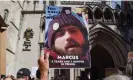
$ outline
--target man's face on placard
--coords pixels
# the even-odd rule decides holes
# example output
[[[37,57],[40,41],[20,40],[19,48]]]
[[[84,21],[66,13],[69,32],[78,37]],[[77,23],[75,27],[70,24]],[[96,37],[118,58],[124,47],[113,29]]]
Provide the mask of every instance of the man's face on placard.
[[[55,32],[54,37],[54,45],[55,51],[59,53],[60,55],[67,54],[71,54],[75,55],[76,54],[81,55],[81,54],[83,51],[83,45],[85,44],[85,40],[83,34],[79,28],[75,26],[71,25],[67,26],[65,26],[60,28],[59,30]]]

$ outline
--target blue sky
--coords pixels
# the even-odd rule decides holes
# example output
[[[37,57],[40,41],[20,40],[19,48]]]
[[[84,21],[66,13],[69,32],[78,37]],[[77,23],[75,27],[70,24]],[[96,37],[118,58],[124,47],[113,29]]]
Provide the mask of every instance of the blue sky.
[[[114,10],[117,3],[118,4],[121,6],[121,1],[112,1],[112,6],[111,6]]]

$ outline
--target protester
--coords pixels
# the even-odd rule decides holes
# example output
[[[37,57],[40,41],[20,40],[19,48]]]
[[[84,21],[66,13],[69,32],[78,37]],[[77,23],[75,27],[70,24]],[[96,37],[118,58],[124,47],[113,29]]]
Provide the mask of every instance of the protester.
[[[41,75],[40,72],[39,68],[36,72],[36,78],[39,80]]]
[[[20,68],[22,69],[18,70],[17,74],[16,77],[17,75],[17,80],[31,80],[30,74],[31,74],[30,70],[26,68]]]
[[[125,75],[113,74],[115,75],[112,75],[108,77],[107,77],[103,80],[132,80],[130,78]]]

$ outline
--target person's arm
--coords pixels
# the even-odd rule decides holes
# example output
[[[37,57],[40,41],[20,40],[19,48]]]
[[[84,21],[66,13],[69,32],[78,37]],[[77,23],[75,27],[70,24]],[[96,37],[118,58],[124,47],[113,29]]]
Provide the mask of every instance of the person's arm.
[[[48,72],[41,72],[41,75],[40,80],[48,80]]]
[[[40,75],[40,80],[48,80],[48,76],[49,62],[49,53],[47,53],[49,52],[45,53],[45,56],[43,55],[39,58],[38,63],[41,76]]]

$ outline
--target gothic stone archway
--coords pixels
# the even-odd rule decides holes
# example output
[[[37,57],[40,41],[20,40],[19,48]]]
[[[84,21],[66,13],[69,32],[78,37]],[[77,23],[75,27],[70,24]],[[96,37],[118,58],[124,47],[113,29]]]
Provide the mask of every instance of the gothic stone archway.
[[[110,28],[101,22],[100,22],[96,24],[90,28],[89,39],[90,39],[91,51],[90,49],[91,56],[92,74],[97,75],[99,76],[96,77],[95,75],[95,78],[100,79],[101,79],[106,76],[105,75],[104,71],[106,67],[107,68],[114,67],[125,66],[127,57],[127,51],[125,47],[124,46],[124,42],[122,38]],[[94,73],[98,72],[97,73],[97,74]],[[95,80],[94,78],[93,80]],[[93,75],[92,76],[93,78]]]

